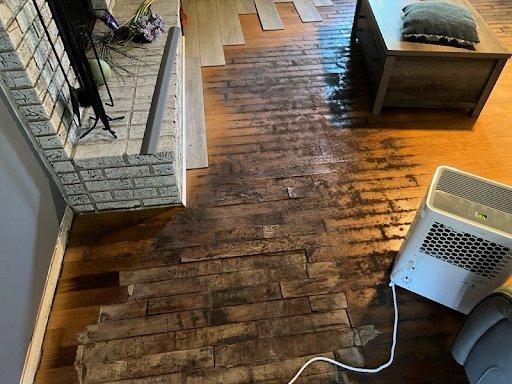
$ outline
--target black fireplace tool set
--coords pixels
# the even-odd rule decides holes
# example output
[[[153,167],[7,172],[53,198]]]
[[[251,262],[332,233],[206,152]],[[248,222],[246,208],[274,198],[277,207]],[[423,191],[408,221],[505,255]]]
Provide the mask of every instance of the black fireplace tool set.
[[[48,0],[48,4],[70,62],[78,80],[78,87],[72,86],[45,23],[41,10],[37,4],[37,0],[33,0],[36,11],[52,50],[55,55],[59,67],[63,74],[70,92],[73,112],[81,122],[80,107],[92,107],[95,115],[93,123],[79,138],[86,137],[96,126],[100,120],[103,125],[103,130],[110,132],[114,138],[118,138],[115,132],[111,127],[110,122],[123,119],[125,116],[110,117],[106,112],[94,77],[86,55],[86,48],[91,47],[110,100],[105,105],[114,107],[114,101],[94,43],[92,33],[97,18],[101,19],[111,30],[117,30],[121,28],[113,16],[106,10],[97,11],[93,10],[89,0]]]

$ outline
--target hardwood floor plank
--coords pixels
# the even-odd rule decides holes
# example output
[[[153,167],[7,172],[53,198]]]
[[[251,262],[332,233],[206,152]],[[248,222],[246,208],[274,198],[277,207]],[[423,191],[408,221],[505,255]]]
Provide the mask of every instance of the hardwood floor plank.
[[[315,5],[311,0],[293,0],[293,3],[303,23],[304,22],[315,22],[322,21],[322,18]]]
[[[194,169],[208,167],[208,158],[206,136],[206,128],[204,114],[203,89],[201,69],[201,56],[199,44],[199,31],[197,9],[197,0],[188,0],[183,4],[186,8],[188,17],[188,22],[185,28],[185,103],[186,149],[186,159],[187,169]]]
[[[197,0],[198,24],[199,43],[201,62],[201,66],[218,66],[225,65],[224,50],[222,42],[222,38],[220,29],[219,20],[217,16],[218,12],[215,0]]]
[[[34,384],[46,384],[55,383],[78,384],[79,382],[78,377],[75,369],[72,365],[70,366],[62,367],[47,369],[38,369],[34,382]]]
[[[226,45],[241,45],[245,44],[245,41],[240,22],[235,2],[235,0],[216,0],[219,20],[223,44]]]
[[[263,30],[275,30],[284,29],[284,26],[282,22],[276,7],[273,0],[255,0],[255,3],[260,22]]]
[[[208,159],[205,118],[204,113],[203,88],[200,57],[186,57],[185,63],[186,91],[185,95],[186,99],[186,108],[185,112],[186,126],[186,155],[187,169],[194,169],[208,167]]]
[[[274,0],[275,3],[288,3],[293,2],[293,0]]]
[[[319,7],[326,6],[333,6],[333,4],[332,0],[312,0],[315,6]]]
[[[253,14],[257,13],[256,8],[254,2],[254,0],[235,0],[236,5],[238,13],[238,14],[242,15],[243,14]]]
[[[185,43],[185,53],[187,57],[200,57],[199,36],[198,16],[197,11],[197,0],[184,0],[183,5],[188,18],[188,21],[184,27]]]

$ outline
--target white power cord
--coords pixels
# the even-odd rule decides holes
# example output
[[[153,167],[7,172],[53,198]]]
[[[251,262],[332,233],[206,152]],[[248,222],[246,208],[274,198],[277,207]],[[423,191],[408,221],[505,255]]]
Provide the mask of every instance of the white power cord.
[[[367,368],[362,368],[354,367],[350,366],[329,358],[320,356],[319,357],[315,357],[307,361],[298,371],[295,375],[287,384],[293,384],[307,367],[313,363],[319,361],[323,361],[337,366],[351,371],[363,373],[377,373],[391,365],[394,359],[397,335],[398,319],[398,309],[395,288],[395,284],[392,280],[389,284],[390,288],[391,287],[393,299],[394,311],[395,317],[394,315],[393,334],[392,343],[389,360],[384,364],[376,368],[371,369]]]

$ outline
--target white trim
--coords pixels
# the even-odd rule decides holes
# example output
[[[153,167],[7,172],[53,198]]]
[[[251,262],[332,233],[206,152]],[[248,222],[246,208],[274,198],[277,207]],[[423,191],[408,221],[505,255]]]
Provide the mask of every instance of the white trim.
[[[185,208],[187,204],[187,167],[186,163],[187,157],[187,151],[186,138],[187,134],[186,119],[186,87],[185,56],[185,36],[182,36],[182,97],[182,114],[181,118],[182,122],[182,159],[183,163],[182,176],[182,192],[181,190],[182,198],[182,204]]]
[[[59,232],[49,268],[41,300],[35,322],[34,330],[31,341],[28,347],[20,380],[20,384],[33,384],[41,355],[43,341],[57,284],[60,273],[67,242],[74,215],[73,210],[67,205],[61,222]]]

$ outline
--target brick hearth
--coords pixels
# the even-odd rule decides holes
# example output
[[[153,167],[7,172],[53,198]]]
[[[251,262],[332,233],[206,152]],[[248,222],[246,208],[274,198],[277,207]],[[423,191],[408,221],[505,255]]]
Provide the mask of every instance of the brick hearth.
[[[184,189],[184,127],[182,119],[183,87],[183,48],[180,40],[174,64],[174,72],[170,82],[163,123],[156,153],[152,155],[140,155],[140,148],[166,37],[162,37],[152,44],[131,48],[129,53],[140,60],[122,58],[118,61],[130,69],[131,74],[118,78],[114,77],[110,83],[115,100],[115,107],[105,107],[108,114],[112,116],[125,115],[124,119],[112,124],[119,138],[115,140],[100,126],[84,139],[78,139],[80,130],[76,125],[72,116],[68,87],[45,35],[32,1],[10,0],[0,4],[0,73],[2,85],[20,119],[27,131],[35,148],[42,158],[69,205],[78,212],[139,208],[150,206],[183,204],[185,196]],[[69,78],[74,82],[74,76],[47,4],[43,0],[38,3],[55,46]],[[152,10],[163,16],[168,27],[178,24],[178,4],[174,1],[162,1]],[[122,22],[129,18],[140,2],[129,0],[118,0],[113,12]],[[86,127],[90,122],[90,111],[86,110],[80,128]],[[100,91],[104,101],[108,101],[105,88]]]

